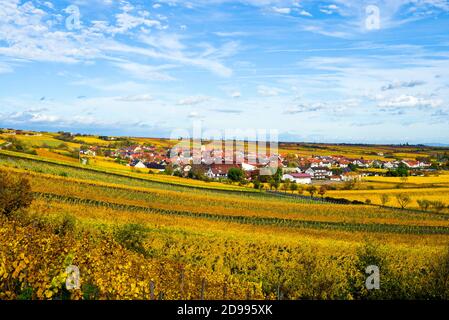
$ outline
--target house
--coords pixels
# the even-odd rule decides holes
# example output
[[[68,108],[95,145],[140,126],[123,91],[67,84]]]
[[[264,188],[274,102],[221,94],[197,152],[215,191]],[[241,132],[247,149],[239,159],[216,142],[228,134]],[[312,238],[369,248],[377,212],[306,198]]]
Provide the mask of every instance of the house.
[[[284,174],[282,177],[282,178],[283,181],[288,180],[295,182],[299,184],[311,184],[312,182],[312,176],[308,174],[298,173],[292,173],[288,174]]]
[[[321,160],[313,158],[311,159],[309,159],[307,160],[310,165],[310,167],[314,168],[316,167],[320,167],[321,165]]]
[[[393,162],[387,161],[389,162],[384,162],[383,164],[383,168],[388,169],[393,169],[397,167],[397,165]]]
[[[80,153],[81,154],[92,157],[95,157],[96,156],[96,152],[92,150],[88,149],[90,150],[81,150]]]
[[[331,177],[330,175],[330,180],[333,181],[340,181],[342,180],[341,176],[337,175],[332,175]]]
[[[209,166],[209,168],[205,174],[210,178],[227,178],[228,171],[232,168],[237,168],[241,169],[241,165],[231,164],[213,164]]]
[[[190,164],[186,165],[182,168],[182,172],[185,172],[183,173],[188,174],[192,169],[192,165],[188,165]]]
[[[412,169],[417,169],[421,168],[428,167],[431,165],[423,162],[411,160],[402,160],[404,161],[400,161],[404,164],[409,168]]]
[[[373,161],[361,159],[355,159],[357,160],[353,160],[352,163],[357,166],[362,168],[366,168],[370,167],[370,166],[372,162]]]
[[[338,159],[338,163],[337,161],[339,167],[342,168],[347,168],[351,162],[348,160],[344,159],[340,159],[339,161]]]
[[[305,171],[305,174],[307,174],[311,175],[313,179],[319,180],[323,180],[326,179],[332,175],[332,171],[331,171],[326,167],[311,167]]]
[[[150,162],[145,164],[147,168],[160,171],[161,172],[165,170],[165,166],[154,162]]]
[[[242,165],[242,169],[245,171],[253,171],[257,169],[257,167],[253,165],[251,165],[247,163],[243,162]]]
[[[383,161],[378,160],[374,160],[371,165],[373,166],[371,167],[378,168],[382,168],[383,163],[381,162]]]
[[[301,173],[301,169],[297,167],[285,167],[287,168],[282,168],[282,172],[285,174],[292,173]]]
[[[134,168],[145,169],[147,168],[145,164],[141,161],[136,162],[138,163],[133,163],[135,164],[130,166],[133,166]]]

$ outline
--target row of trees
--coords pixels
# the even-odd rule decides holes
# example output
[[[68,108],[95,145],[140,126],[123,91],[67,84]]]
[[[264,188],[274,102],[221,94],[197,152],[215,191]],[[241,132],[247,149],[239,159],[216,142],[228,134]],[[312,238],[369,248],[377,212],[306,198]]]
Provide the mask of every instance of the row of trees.
[[[421,211],[427,211],[431,209],[439,213],[443,211],[447,206],[441,201],[432,201],[424,199],[419,199],[416,201]],[[413,201],[410,195],[404,193],[400,193],[396,195],[395,194],[395,198],[401,208],[404,209],[408,207]],[[390,202],[390,196],[387,194],[380,194],[380,201],[382,206],[386,206],[387,203]]]
[[[319,187],[313,186],[314,185],[309,186],[305,186],[298,184],[294,181],[286,180],[282,184],[274,179],[270,179],[268,183],[269,189],[278,191],[280,189],[286,193],[291,191],[292,195],[296,193],[300,195],[306,192],[312,197],[317,194],[323,198],[327,191],[327,187],[323,185]],[[262,189],[262,184],[256,180],[254,183],[254,188],[258,189]]]

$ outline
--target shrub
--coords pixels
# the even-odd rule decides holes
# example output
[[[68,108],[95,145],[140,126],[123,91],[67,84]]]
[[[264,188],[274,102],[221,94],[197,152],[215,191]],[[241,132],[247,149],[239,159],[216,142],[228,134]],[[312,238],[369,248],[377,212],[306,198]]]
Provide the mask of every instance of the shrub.
[[[261,189],[261,182],[259,180],[255,180],[254,179],[253,184],[254,189],[259,190]]]
[[[296,182],[294,180],[290,185],[290,191],[293,193],[298,190],[298,186]]]
[[[147,231],[145,227],[139,224],[127,224],[120,227],[116,230],[114,235],[117,242],[118,242],[123,246],[128,249],[140,253],[145,253],[144,244],[147,237]]]
[[[351,190],[355,188],[356,182],[355,180],[349,180],[345,182],[342,189],[345,190]]]
[[[431,201],[431,206],[439,213],[445,209],[445,204],[443,202],[439,201],[433,201],[432,203]]]
[[[366,268],[369,266],[377,266],[383,272],[384,260],[380,253],[379,246],[369,240],[367,240],[364,245],[357,250],[356,254],[356,258],[355,265],[358,272],[353,279],[351,279],[352,284],[353,288],[353,293],[355,298],[360,298],[364,299],[369,298],[376,298],[379,290],[370,291],[365,288],[366,272]]]
[[[426,211],[427,211],[430,206],[431,202],[427,200],[423,199],[424,200],[417,200],[418,206],[419,206],[421,210]]]
[[[69,234],[75,230],[76,220],[73,216],[67,214],[62,217],[62,221],[56,226],[55,230],[55,234],[61,235],[65,235]]]
[[[24,178],[16,176],[10,173],[4,171],[0,171],[0,214],[4,215],[9,216],[14,212],[20,209],[29,207],[33,199],[33,196],[31,191],[31,187],[28,180]]]
[[[381,196],[380,194],[380,199],[382,206],[385,206],[387,202],[388,203],[390,199],[390,198],[388,194],[382,194]]]
[[[432,269],[432,275],[430,278],[430,286],[433,292],[433,298],[445,300],[449,299],[449,247],[447,247],[443,255],[438,258]]]

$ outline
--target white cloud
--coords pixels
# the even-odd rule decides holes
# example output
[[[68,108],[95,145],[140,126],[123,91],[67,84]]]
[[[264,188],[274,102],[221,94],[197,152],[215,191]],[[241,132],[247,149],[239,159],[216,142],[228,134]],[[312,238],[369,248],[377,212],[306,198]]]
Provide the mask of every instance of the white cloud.
[[[299,10],[299,14],[302,16],[312,17],[312,14],[309,12],[305,10],[301,10],[300,12]]]
[[[384,91],[396,89],[405,88],[411,88],[425,84],[425,82],[423,81],[413,80],[415,81],[396,81],[382,87],[383,92]]]
[[[140,79],[147,80],[153,80],[164,81],[175,80],[174,78],[164,73],[160,72],[162,70],[172,68],[175,66],[169,65],[155,66],[145,65],[137,63],[127,62],[122,62],[120,63],[115,63],[116,66],[123,70],[124,70],[133,76]]]
[[[265,97],[277,96],[280,94],[285,92],[285,90],[279,88],[266,86],[264,85],[259,85],[257,88],[257,92],[261,95]]]
[[[91,21],[85,20],[80,30],[71,31],[56,27],[64,24],[64,16],[50,14],[34,6],[32,2],[27,2],[21,6],[18,0],[1,2],[0,13],[0,40],[8,44],[0,47],[0,55],[24,60],[42,62],[71,63],[90,62],[98,60],[108,60],[123,59],[123,54],[137,55],[139,60],[150,58],[178,63],[180,65],[187,65],[208,70],[222,77],[228,77],[232,75],[232,70],[224,65],[220,60],[236,52],[236,43],[228,43],[220,48],[215,48],[215,55],[205,56],[203,52],[193,51],[186,51],[186,47],[175,34],[164,34],[145,38],[145,34],[152,29],[165,29],[161,22],[151,17],[150,11],[138,10],[126,1],[120,1],[120,10],[112,23],[95,20]],[[140,78],[162,80],[172,80],[170,76],[157,71],[157,67],[147,64],[140,63],[140,71],[136,64],[125,63],[118,66]],[[142,43],[133,45],[125,44],[117,36],[123,34],[136,38]],[[10,69],[2,66],[3,72]]]
[[[247,32],[237,31],[233,31],[235,32],[214,32],[214,34],[220,37],[231,37],[246,36],[250,34]]]
[[[148,88],[144,84],[131,81],[114,82],[112,83],[100,78],[81,78],[70,83],[71,85],[82,86],[108,92],[119,92],[128,93],[141,92],[146,90]]]
[[[320,11],[323,13],[330,15],[338,11],[339,10],[338,6],[334,4],[329,4],[331,5],[322,6],[320,7]]]
[[[240,98],[241,96],[241,92],[239,91],[235,91],[233,92],[229,95],[233,98]]]
[[[282,14],[289,14],[291,13],[291,9],[287,7],[277,8],[279,7],[273,7],[272,10],[277,13]]]
[[[427,107],[432,108],[438,107],[442,105],[442,100],[429,99],[425,98],[421,98],[409,95],[401,95],[401,96],[379,103],[378,106],[384,108],[423,108]]]
[[[197,105],[207,101],[211,99],[210,98],[205,96],[191,96],[179,100],[177,104],[180,105]]]
[[[152,101],[153,99],[153,97],[151,95],[147,94],[142,94],[140,95],[131,95],[117,98],[118,101],[131,102],[137,102]]]
[[[44,122],[48,123],[55,122],[59,121],[60,118],[58,116],[52,115],[43,114],[42,112],[30,110],[27,110],[22,112],[18,112],[8,115],[6,119],[13,122],[24,122],[39,123]]]

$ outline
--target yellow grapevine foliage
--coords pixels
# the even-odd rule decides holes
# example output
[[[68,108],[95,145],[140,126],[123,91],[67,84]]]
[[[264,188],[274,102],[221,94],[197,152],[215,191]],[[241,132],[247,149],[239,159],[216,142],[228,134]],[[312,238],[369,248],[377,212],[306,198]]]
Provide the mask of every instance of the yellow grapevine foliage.
[[[94,239],[90,234],[64,236],[56,235],[50,230],[33,226],[25,226],[0,217],[0,299],[80,299],[84,298],[99,299],[201,299],[245,299],[250,295],[254,298],[263,298],[261,284],[238,281],[231,277],[205,269],[157,259],[149,259],[123,248],[108,237]],[[66,269],[71,263],[80,269],[80,290],[68,291],[65,286],[67,277]],[[205,289],[201,293],[203,284]]]
[[[146,179],[137,179],[53,163],[40,163],[26,158],[17,160],[3,158],[0,151],[0,172],[4,163],[8,172],[29,179],[35,198],[31,206],[8,217],[0,217],[0,299],[310,299],[412,299],[449,297],[443,289],[447,287],[449,254],[440,258],[442,248],[447,245],[449,237],[449,220],[447,215],[370,206],[341,205],[312,201],[307,198],[280,197],[264,193],[238,193],[225,190],[194,189],[183,186],[155,183]],[[382,274],[382,289],[374,295],[365,289],[366,265],[379,264]],[[68,267],[76,266],[80,273],[79,289],[67,290]],[[117,237],[122,226],[138,225],[137,240]],[[380,251],[358,251],[369,237],[382,244]]]

